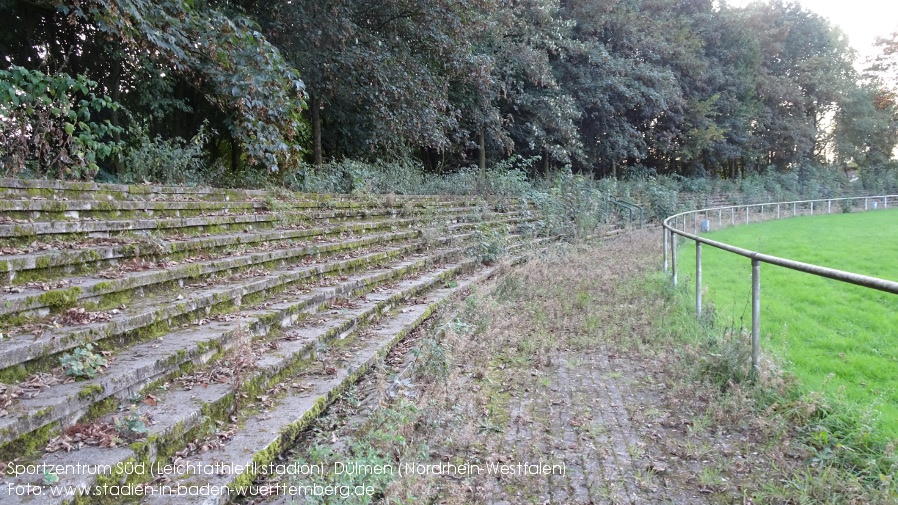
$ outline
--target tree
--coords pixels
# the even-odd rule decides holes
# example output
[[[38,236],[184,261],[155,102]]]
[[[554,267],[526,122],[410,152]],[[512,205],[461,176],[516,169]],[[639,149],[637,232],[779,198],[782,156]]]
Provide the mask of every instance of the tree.
[[[403,153],[418,146],[440,150],[448,149],[456,140],[459,112],[448,97],[453,82],[474,82],[483,64],[474,54],[469,43],[478,22],[478,13],[455,1],[416,2],[406,1],[341,0],[325,3],[309,0],[270,3],[244,2],[242,7],[257,17],[267,35],[278,45],[301,72],[309,89],[316,163],[322,160],[322,149],[332,156],[367,156]]]
[[[858,168],[864,185],[868,186],[889,168],[893,166],[892,155],[898,142],[898,106],[894,92],[874,81],[855,87],[852,91],[842,102],[841,106],[835,117],[836,124],[835,135],[838,160],[844,168]]]
[[[152,1],[144,0],[79,0],[71,7],[61,6],[60,11],[71,14],[71,19],[90,24],[122,44],[134,54],[141,55],[181,76],[228,116],[225,123],[231,136],[245,149],[250,165],[260,165],[273,172],[297,165],[301,151],[301,140],[306,130],[301,114],[304,85],[296,72],[283,58],[278,50],[264,39],[250,19],[237,15],[230,17],[215,9],[192,1],[176,0]]]
[[[887,87],[894,89],[898,89],[898,31],[886,37],[878,37],[874,43],[879,49],[879,54],[874,57],[867,71],[878,79]]]
[[[176,116],[183,112],[213,119],[230,137],[232,167],[240,170],[245,163],[272,172],[298,163],[306,126],[301,117],[303,84],[295,70],[287,64],[277,49],[266,41],[248,18],[238,15],[228,15],[202,2],[175,0],[156,2],[144,0],[72,0],[55,8],[46,1],[4,1],[4,23],[8,29],[0,39],[9,63],[32,69],[45,68],[49,75],[64,72],[83,74],[99,83],[99,90],[125,106],[127,116],[136,122],[155,121],[166,135],[179,134],[189,137],[197,133],[201,120]],[[108,113],[114,126],[119,127],[122,119],[114,109]],[[192,125],[192,131],[183,131],[183,125]]]
[[[757,170],[772,165],[781,170],[787,170],[808,160],[822,161],[826,139],[822,121],[837,109],[839,96],[854,77],[852,66],[854,54],[848,47],[844,35],[818,15],[802,9],[800,5],[772,2],[768,4],[754,4],[745,10],[745,22],[757,34],[763,58],[758,76],[757,91],[762,107],[754,133],[761,143],[759,151],[764,150],[755,162]]]
[[[49,175],[63,179],[92,179],[98,170],[97,160],[112,156],[120,146],[107,140],[114,133],[120,133],[107,121],[96,121],[94,115],[99,112],[115,109],[119,106],[106,96],[97,96],[93,91],[97,84],[80,75],[74,78],[63,73],[51,77],[36,70],[32,71],[15,65],[8,70],[0,70],[0,134],[0,171],[9,177],[24,174],[35,176]]]

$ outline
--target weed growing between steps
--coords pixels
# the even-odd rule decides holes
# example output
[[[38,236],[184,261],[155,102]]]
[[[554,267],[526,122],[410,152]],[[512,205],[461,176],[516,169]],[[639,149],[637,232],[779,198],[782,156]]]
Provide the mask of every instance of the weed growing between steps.
[[[603,244],[566,246],[513,270],[445,310],[430,326],[399,346],[374,373],[367,375],[305,433],[287,461],[320,462],[332,471],[314,482],[372,485],[374,496],[322,499],[312,503],[485,503],[604,503],[620,501],[652,503],[894,503],[896,459],[893,449],[869,444],[864,414],[852,408],[800,394],[792,378],[781,375],[769,361],[753,382],[746,373],[744,335],[695,320],[689,294],[672,288],[657,273],[657,237],[639,233]],[[397,464],[422,462],[430,471],[382,475],[337,475],[335,463]],[[492,464],[512,468],[523,462],[565,466],[564,474],[531,472],[487,474]],[[480,467],[485,473],[461,475],[463,465]],[[309,485],[310,480],[297,479],[291,483]]]

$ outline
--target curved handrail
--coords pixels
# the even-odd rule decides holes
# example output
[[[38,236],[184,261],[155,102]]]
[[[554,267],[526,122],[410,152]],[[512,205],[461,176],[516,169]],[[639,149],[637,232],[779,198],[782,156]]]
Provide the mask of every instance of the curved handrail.
[[[677,285],[676,244],[676,237],[681,236],[694,241],[696,245],[696,314],[701,316],[701,248],[703,244],[751,259],[752,263],[752,360],[753,370],[757,371],[759,362],[760,310],[760,263],[767,263],[814,275],[891,293],[898,294],[898,282],[773,256],[708,239],[700,236],[698,222],[699,215],[707,215],[712,212],[718,212],[718,222],[722,223],[722,211],[731,210],[731,223],[735,225],[737,209],[744,209],[746,224],[750,221],[750,209],[757,208],[762,217],[766,207],[776,206],[778,219],[782,206],[792,206],[793,216],[797,215],[797,206],[810,204],[810,214],[813,215],[815,203],[826,202],[828,214],[832,212],[832,202],[846,202],[850,205],[859,200],[864,200],[864,209],[868,211],[872,200],[874,209],[878,208],[878,202],[882,202],[883,208],[887,208],[889,199],[898,200],[898,195],[881,195],[875,196],[821,199],[714,207],[683,212],[671,216],[662,221],[662,227],[664,238],[664,270],[668,273],[668,245],[670,249],[673,283]],[[686,217],[693,216],[693,234],[686,231]],[[681,229],[677,227],[681,220],[683,225]]]

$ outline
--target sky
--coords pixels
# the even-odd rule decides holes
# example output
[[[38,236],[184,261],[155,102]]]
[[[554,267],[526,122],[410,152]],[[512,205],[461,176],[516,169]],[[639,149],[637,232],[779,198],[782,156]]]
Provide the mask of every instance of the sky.
[[[898,30],[898,1],[894,0],[797,0],[807,10],[813,11],[827,19],[833,24],[839,26],[848,37],[851,45],[858,51],[861,58],[875,55],[878,51],[872,46],[876,37],[884,37]],[[745,6],[753,0],[728,0],[727,4],[733,7]]]

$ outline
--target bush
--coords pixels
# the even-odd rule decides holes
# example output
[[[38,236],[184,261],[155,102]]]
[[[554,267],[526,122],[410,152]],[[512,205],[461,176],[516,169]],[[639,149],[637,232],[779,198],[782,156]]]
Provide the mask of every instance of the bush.
[[[154,138],[150,138],[146,127],[133,127],[129,131],[135,145],[125,150],[121,159],[125,167],[125,172],[121,179],[124,183],[156,183],[166,185],[185,185],[190,186],[210,184],[220,177],[221,170],[208,170],[204,155],[204,148],[213,132],[209,131],[205,123],[193,138],[186,140],[180,137],[165,139],[158,135]]]
[[[114,155],[121,146],[111,138],[121,132],[121,128],[111,125],[109,121],[96,121],[94,115],[99,112],[116,109],[120,106],[107,96],[92,93],[97,84],[83,76],[72,77],[64,73],[52,76],[13,65],[9,70],[0,70],[0,135],[0,170],[5,176],[48,177],[63,179],[92,179],[99,170],[98,161]]]
[[[544,233],[548,235],[559,235],[567,239],[582,238],[595,233],[600,226],[608,222],[611,210],[608,197],[598,190],[593,180],[578,174],[576,175],[567,170],[557,172],[543,181],[542,191],[532,191],[529,196],[536,204],[544,221]]]
[[[527,176],[527,169],[540,158],[525,158],[514,156],[481,173],[476,167],[462,167],[458,171],[447,174],[425,174],[417,161],[409,159],[369,162],[347,159],[326,164],[316,168],[306,164],[284,177],[284,186],[296,191],[359,194],[441,194],[464,195],[480,194],[498,196],[523,196],[532,190],[532,185]]]
[[[480,262],[486,265],[490,265],[496,263],[502,256],[505,252],[508,244],[508,232],[507,228],[501,227],[490,227],[482,224],[475,232],[475,242],[471,249],[474,256],[478,258]]]
[[[676,186],[676,182],[671,178],[658,178],[652,177],[647,184],[645,198],[645,203],[647,203],[648,217],[661,220],[679,212],[679,192]]]

